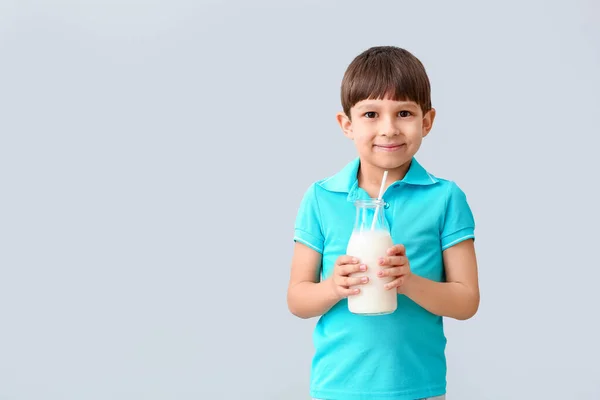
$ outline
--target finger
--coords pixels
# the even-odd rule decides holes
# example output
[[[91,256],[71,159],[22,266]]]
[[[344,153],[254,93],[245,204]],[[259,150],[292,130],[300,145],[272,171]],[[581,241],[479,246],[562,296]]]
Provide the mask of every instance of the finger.
[[[364,276],[362,277],[349,277],[345,278],[345,283],[343,286],[351,288],[351,287],[368,283],[368,277]]]
[[[406,250],[404,245],[400,244],[396,245],[395,245],[388,249],[387,254],[390,255],[404,255],[406,254]]]
[[[364,264],[345,264],[347,265],[340,266],[339,272],[340,271],[340,276],[347,276],[353,273],[362,272],[366,271],[368,267]]]
[[[381,277],[396,277],[405,275],[408,272],[406,266],[401,266],[397,267],[394,267],[386,268],[378,272],[378,276]]]
[[[403,284],[404,278],[402,277],[400,277],[385,285],[384,284],[384,288],[387,290],[394,289],[399,287]]]
[[[392,256],[384,257],[380,258],[379,263],[379,265],[384,266],[397,266],[406,265],[408,261],[407,257],[402,255],[403,256]]]
[[[343,265],[350,264],[354,264],[359,263],[359,259],[355,257],[349,256],[340,256],[337,260],[336,264],[341,266]]]
[[[368,282],[368,278],[366,281],[363,279],[367,277],[349,277],[343,276],[345,277],[339,277],[336,281],[337,285],[346,288],[350,288],[353,286],[359,285]]]
[[[341,295],[342,295],[345,297],[350,297],[348,296],[356,295],[360,293],[360,289],[357,287],[353,288],[340,288]]]

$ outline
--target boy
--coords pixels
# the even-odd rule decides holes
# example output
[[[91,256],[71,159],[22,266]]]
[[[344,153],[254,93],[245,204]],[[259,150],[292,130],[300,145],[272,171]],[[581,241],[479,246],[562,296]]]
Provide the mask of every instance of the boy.
[[[406,50],[389,46],[369,48],[354,59],[345,72],[341,87],[342,111],[336,117],[345,136],[354,141],[359,156],[334,176],[314,183],[306,192],[301,202],[295,226],[293,255],[287,301],[290,312],[301,318],[320,317],[313,335],[315,350],[311,372],[311,394],[313,398],[328,400],[404,400],[445,398],[446,386],[445,338],[442,321],[443,316],[463,320],[473,317],[479,306],[478,272],[474,246],[474,220],[464,193],[455,183],[429,174],[414,158],[424,137],[430,132],[435,116],[431,103],[429,79],[421,62]],[[383,211],[389,225],[394,245],[380,262],[384,272],[382,278],[394,277],[386,289],[397,291],[398,306],[395,312],[387,315],[366,317],[349,313],[346,297],[356,295],[365,281],[348,275],[368,268],[357,260],[344,254],[354,225],[355,213],[354,200],[378,197],[383,174],[387,169],[388,173],[383,198],[387,204]]]

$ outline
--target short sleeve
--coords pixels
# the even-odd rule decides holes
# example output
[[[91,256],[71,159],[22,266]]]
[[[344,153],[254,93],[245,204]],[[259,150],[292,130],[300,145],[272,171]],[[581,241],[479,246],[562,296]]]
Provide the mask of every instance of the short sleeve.
[[[295,223],[294,236],[294,241],[299,242],[311,248],[320,253],[323,253],[324,239],[321,227],[320,215],[316,191],[316,186],[314,183],[305,193],[299,207]]]
[[[475,239],[474,232],[475,224],[473,215],[465,194],[454,182],[450,182],[450,186],[447,199],[445,215],[441,238],[442,251],[465,240],[470,239]]]

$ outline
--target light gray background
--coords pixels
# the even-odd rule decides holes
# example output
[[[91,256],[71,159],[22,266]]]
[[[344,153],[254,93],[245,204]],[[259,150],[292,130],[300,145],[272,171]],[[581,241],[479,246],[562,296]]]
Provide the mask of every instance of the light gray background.
[[[418,157],[433,174],[454,180],[466,191],[476,217],[482,300],[478,316],[466,322],[448,321],[448,400],[600,399],[598,260],[598,111],[600,107],[600,9],[598,1],[408,2],[244,2],[60,0],[51,1],[0,0],[0,400],[58,399],[307,399],[314,320],[298,320],[287,311],[286,298],[294,221],[301,196],[311,182],[334,173],[356,154],[336,124],[341,76],[351,59],[369,46],[391,44],[406,47],[423,61],[430,75],[438,118]]]

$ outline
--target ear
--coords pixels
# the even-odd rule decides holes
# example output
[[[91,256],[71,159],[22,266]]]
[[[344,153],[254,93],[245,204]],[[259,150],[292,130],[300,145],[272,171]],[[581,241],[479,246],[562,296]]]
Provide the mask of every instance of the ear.
[[[345,113],[341,112],[336,113],[336,118],[345,136],[353,140],[352,122]]]
[[[436,115],[436,112],[434,108],[432,108],[426,113],[425,114],[423,118],[423,137],[427,136],[431,130],[433,125],[434,120]]]

